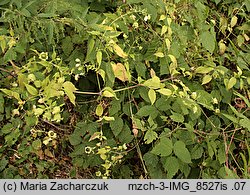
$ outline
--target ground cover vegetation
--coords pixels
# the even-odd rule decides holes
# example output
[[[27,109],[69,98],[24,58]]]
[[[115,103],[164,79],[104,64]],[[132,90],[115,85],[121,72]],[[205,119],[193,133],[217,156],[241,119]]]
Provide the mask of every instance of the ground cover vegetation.
[[[250,2],[246,0],[122,0],[43,0],[0,0],[0,178],[204,178],[250,178],[250,89],[249,48],[250,32]]]

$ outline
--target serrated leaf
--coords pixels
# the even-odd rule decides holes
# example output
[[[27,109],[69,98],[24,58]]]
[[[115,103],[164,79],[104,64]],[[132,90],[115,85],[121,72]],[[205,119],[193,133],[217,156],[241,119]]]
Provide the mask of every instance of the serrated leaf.
[[[177,141],[174,145],[174,153],[182,162],[187,163],[191,163],[191,157],[190,153],[186,147],[185,143],[181,141]]]
[[[82,141],[81,135],[80,137],[78,134],[73,133],[73,135],[72,133],[69,137],[70,144],[74,146],[80,144]]]
[[[179,162],[177,158],[173,156],[170,156],[166,158],[162,163],[163,163],[163,167],[166,172],[167,170],[167,174],[168,178],[173,178],[174,175],[178,172],[179,168]]]
[[[148,96],[152,105],[153,105],[156,100],[156,94],[154,90],[153,89],[149,89],[148,94]]]
[[[33,150],[37,150],[41,149],[42,145],[42,143],[40,139],[38,139],[32,142],[32,147],[35,149]]]
[[[25,84],[25,86],[27,90],[30,94],[35,96],[36,94],[37,96],[38,92],[36,88],[28,84]]]
[[[75,98],[76,98],[74,94],[74,93],[77,89],[74,85],[74,84],[68,81],[64,82],[62,86],[63,86],[64,90],[64,91],[69,98],[71,102],[71,103],[75,105]]]
[[[158,138],[158,136],[156,132],[151,129],[150,128],[147,132],[146,130],[146,133],[144,137],[144,140],[146,144],[149,144]]]
[[[237,80],[235,77],[234,77],[230,78],[230,79],[227,84],[227,89],[229,90],[230,89],[236,84]]]
[[[172,95],[172,91],[169,89],[168,89],[162,88],[164,89],[160,89],[156,91],[166,96],[168,96]]]
[[[116,138],[118,135],[119,135],[123,128],[124,124],[123,125],[123,120],[121,118],[117,117],[116,119],[115,117],[115,120],[110,122],[110,127],[112,131]]]
[[[235,25],[236,25],[238,20],[237,16],[233,16],[231,19],[230,25],[232,29]]]
[[[161,52],[157,52],[153,54],[156,56],[162,58],[164,57],[164,54]]]
[[[195,71],[195,73],[204,74],[206,74],[212,71],[213,70],[215,69],[211,67],[201,66],[199,66]]]
[[[170,138],[162,137],[159,142],[159,143],[156,144],[153,148],[151,152],[154,154],[162,156],[169,156],[172,152],[173,147],[172,140],[168,139]]]
[[[204,151],[203,147],[199,145],[195,145],[192,149],[191,152],[191,158],[194,159],[198,159],[202,157]]]
[[[216,41],[215,38],[211,32],[207,31],[203,32],[202,32],[200,36],[201,42],[203,47],[206,49],[211,53],[213,53],[214,49],[215,49],[215,45]]]
[[[171,116],[170,114],[170,118],[175,122],[178,122],[183,123],[184,121],[184,116],[181,114],[174,112],[173,111]]]
[[[102,116],[103,112],[103,108],[101,104],[97,105],[95,112],[97,116],[100,116],[98,117]]]
[[[147,105],[145,106],[144,106],[141,108],[140,109],[137,113],[137,115],[141,117],[148,116],[152,113],[157,112],[157,109],[156,108],[152,106]]]
[[[205,75],[202,80],[202,85],[209,83],[212,79],[212,76],[210,75]]]

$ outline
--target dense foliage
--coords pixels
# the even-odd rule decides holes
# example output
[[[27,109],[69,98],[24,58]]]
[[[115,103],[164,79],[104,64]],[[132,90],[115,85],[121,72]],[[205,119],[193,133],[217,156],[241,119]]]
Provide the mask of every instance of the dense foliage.
[[[250,178],[250,66],[249,62],[250,56],[250,2],[246,0],[147,0],[143,1],[135,0],[43,0],[1,0],[0,5],[0,156],[0,178]]]

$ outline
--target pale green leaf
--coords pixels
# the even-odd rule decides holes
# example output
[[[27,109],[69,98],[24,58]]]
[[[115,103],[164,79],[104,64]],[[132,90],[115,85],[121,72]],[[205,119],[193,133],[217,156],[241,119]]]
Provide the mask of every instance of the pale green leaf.
[[[25,86],[27,90],[30,94],[35,96],[36,94],[37,96],[38,92],[36,88],[28,84],[25,84]]]
[[[212,76],[210,75],[205,75],[202,80],[202,85],[209,83],[212,79]]]
[[[72,83],[68,81],[64,82],[63,85],[64,91],[69,98],[71,102],[71,103],[75,105],[75,98],[76,98],[74,94],[75,91],[77,90],[73,83]]]
[[[128,56],[123,50],[120,46],[113,42],[113,44],[112,45],[114,50],[117,55],[123,58],[127,58]]]
[[[171,114],[170,117],[174,122],[178,122],[183,123],[184,121],[184,116],[183,115],[178,113],[172,112],[172,116]]]
[[[168,96],[172,95],[172,91],[169,89],[168,89],[162,88],[164,89],[160,89],[156,91],[160,93],[163,95]]]
[[[235,77],[231,77],[233,78],[230,78],[227,84],[227,89],[229,90],[230,89],[236,84],[237,80]]]
[[[199,66],[195,71],[195,73],[204,74],[206,74],[212,71],[213,70],[215,69],[211,67],[201,66]]]
[[[100,116],[98,117],[102,116],[103,112],[103,108],[101,104],[97,105],[95,112],[97,116]]]
[[[156,56],[162,58],[164,57],[164,54],[161,52],[157,52],[153,54]]]
[[[19,93],[11,91],[12,90],[4,89],[0,89],[0,90],[6,94],[7,95],[11,97],[13,97],[19,101],[21,101],[19,94]]]
[[[98,66],[100,66],[102,61],[102,52],[101,51],[97,51],[96,57]]]
[[[148,94],[148,96],[152,105],[153,105],[156,100],[156,94],[154,90],[153,89],[149,89]]]
[[[231,19],[230,25],[232,29],[235,25],[236,25],[238,20],[237,16],[233,16]]]
[[[174,145],[174,153],[182,162],[187,163],[191,163],[191,157],[190,153],[186,147],[185,143],[181,141],[177,141]]]

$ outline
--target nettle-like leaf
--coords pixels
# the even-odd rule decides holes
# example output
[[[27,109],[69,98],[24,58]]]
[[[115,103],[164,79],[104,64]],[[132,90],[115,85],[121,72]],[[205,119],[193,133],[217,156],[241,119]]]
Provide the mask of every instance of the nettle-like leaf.
[[[177,158],[173,156],[169,156],[169,157],[164,158],[164,160],[162,160],[163,167],[166,172],[167,170],[167,177],[169,178],[173,178],[174,175],[178,172],[179,168],[179,162]]]
[[[168,138],[164,137],[160,138],[159,144],[158,142],[153,148],[151,152],[154,154],[162,156],[168,156],[172,153],[173,145],[172,140],[168,139],[170,138]]]
[[[174,153],[182,162],[187,163],[191,163],[191,157],[190,153],[186,147],[185,143],[181,141],[177,141],[177,143],[176,141],[173,147],[174,149]]]
[[[146,144],[150,144],[151,143],[158,138],[158,136],[156,132],[154,130],[150,129],[148,131],[147,129],[145,136],[144,135],[144,140]]]

